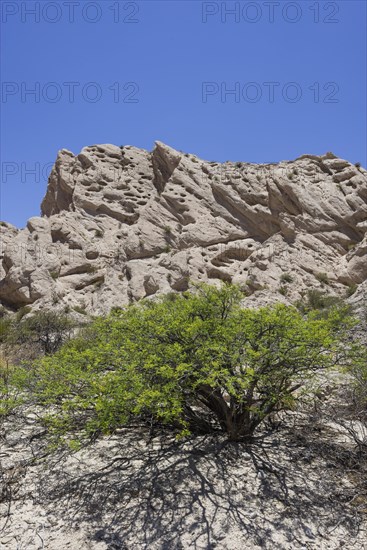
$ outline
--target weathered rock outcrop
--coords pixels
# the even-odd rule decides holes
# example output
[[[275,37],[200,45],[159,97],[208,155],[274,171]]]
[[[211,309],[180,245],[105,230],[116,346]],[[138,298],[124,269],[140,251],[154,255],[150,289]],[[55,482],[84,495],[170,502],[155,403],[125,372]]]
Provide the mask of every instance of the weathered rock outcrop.
[[[18,230],[9,224],[1,222],[1,266],[0,301],[11,309],[30,304],[34,310],[47,306],[99,313],[106,312],[112,307],[158,293],[185,290],[194,281],[232,281],[241,285],[247,292],[250,301],[261,303],[278,300],[295,300],[307,289],[328,285],[334,293],[344,294],[348,285],[360,284],[367,279],[367,171],[329,153],[322,156],[304,155],[294,161],[260,165],[239,162],[222,164],[204,161],[193,155],[184,154],[158,142],[152,152],[129,146],[98,145],[86,147],[77,156],[65,150],[59,152],[42,205],[42,217],[31,217],[25,229]]]

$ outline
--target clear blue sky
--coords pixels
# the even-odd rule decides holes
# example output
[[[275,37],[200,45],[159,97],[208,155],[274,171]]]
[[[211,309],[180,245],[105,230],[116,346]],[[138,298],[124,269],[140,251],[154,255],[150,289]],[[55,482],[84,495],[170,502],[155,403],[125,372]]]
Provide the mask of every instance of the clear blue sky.
[[[39,215],[39,205],[46,189],[48,170],[59,149],[66,148],[77,154],[83,146],[99,143],[130,144],[150,150],[157,139],[181,150],[194,153],[208,160],[238,160],[261,163],[292,159],[304,153],[322,154],[329,150],[353,162],[366,163],[366,2],[357,0],[331,2],[313,1],[287,2],[278,0],[271,9],[266,1],[246,2],[157,1],[127,2],[83,2],[11,1],[2,0],[2,89],[1,156],[2,169],[0,218],[21,227],[31,215]],[[41,174],[27,175],[26,171],[36,167],[41,169]],[[74,82],[74,101],[70,102],[72,85],[65,82]],[[99,101],[91,102],[97,93],[101,95]],[[25,93],[33,87],[37,95]],[[39,14],[29,13],[33,6]],[[228,12],[233,8],[238,11],[233,15]],[[235,88],[236,94],[225,94]],[[271,102],[271,86],[275,96]]]

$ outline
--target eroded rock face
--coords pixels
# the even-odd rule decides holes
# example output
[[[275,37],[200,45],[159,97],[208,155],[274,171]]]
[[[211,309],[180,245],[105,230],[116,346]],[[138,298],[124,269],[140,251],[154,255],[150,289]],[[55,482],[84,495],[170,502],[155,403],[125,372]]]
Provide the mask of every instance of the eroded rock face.
[[[8,224],[1,224],[1,268],[0,299],[3,304],[15,308],[30,304],[34,310],[45,307],[82,309],[95,314],[108,312],[113,307],[159,293],[185,290],[195,281],[230,281],[240,284],[249,296],[249,302],[295,301],[307,289],[328,285],[334,293],[344,294],[348,285],[363,283],[367,278],[367,171],[329,153],[323,156],[304,155],[294,161],[263,165],[207,162],[157,142],[152,152],[129,146],[97,145],[84,148],[77,156],[66,150],[60,151],[50,176],[47,191],[41,205],[42,217],[32,217],[22,231]]]

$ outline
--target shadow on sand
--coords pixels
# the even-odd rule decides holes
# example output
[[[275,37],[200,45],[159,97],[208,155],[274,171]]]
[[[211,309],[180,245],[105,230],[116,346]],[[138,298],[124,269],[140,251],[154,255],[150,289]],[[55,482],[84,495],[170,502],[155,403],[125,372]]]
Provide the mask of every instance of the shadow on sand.
[[[357,535],[361,519],[359,514],[348,503],[353,497],[353,490],[345,486],[346,475],[343,449],[331,443],[321,451],[316,442],[294,432],[279,433],[257,438],[251,445],[243,443],[229,443],[219,436],[201,436],[186,442],[180,442],[161,436],[148,441],[127,431],[118,437],[93,447],[94,456],[85,451],[86,461],[76,455],[57,462],[40,480],[38,497],[53,514],[60,515],[74,528],[87,523],[91,541],[104,541],[109,549],[172,549],[250,548],[281,549],[302,547],[307,541],[313,548],[320,547],[316,540],[326,540],[340,529],[349,537]]]

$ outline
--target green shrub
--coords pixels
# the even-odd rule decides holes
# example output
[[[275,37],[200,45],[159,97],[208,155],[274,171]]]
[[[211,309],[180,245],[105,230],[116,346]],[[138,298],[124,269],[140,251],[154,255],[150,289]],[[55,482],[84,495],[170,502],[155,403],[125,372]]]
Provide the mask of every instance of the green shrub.
[[[354,283],[349,285],[346,291],[346,296],[349,297],[353,295],[356,291],[358,287],[358,285]]]
[[[39,311],[30,317],[24,320],[16,327],[14,332],[16,340],[21,343],[34,343],[39,345],[44,354],[48,355],[56,352],[64,342],[70,338],[75,324],[67,315],[53,311]]]
[[[26,377],[26,373],[24,369],[15,367],[11,365],[0,356],[0,420],[14,411],[23,401],[23,397],[20,390],[24,384]]]
[[[83,315],[87,315],[86,308],[85,306],[83,306],[77,305],[73,307],[73,310],[78,313]]]
[[[113,306],[110,311],[111,314],[118,314],[122,312],[124,308],[121,306]]]
[[[4,317],[0,318],[0,343],[2,343],[6,342],[10,334],[12,323],[10,317]]]
[[[281,282],[286,284],[294,282],[293,281],[293,277],[288,273],[283,273],[280,278],[280,280]]]
[[[4,306],[0,306],[0,318],[6,317],[8,314],[8,313],[5,307]]]
[[[32,311],[32,310],[31,306],[23,306],[17,311],[16,315],[16,319],[19,323],[21,321],[23,317]]]
[[[240,308],[243,293],[236,286],[225,284],[219,289],[205,285],[200,285],[195,293],[174,294],[156,301],[146,300],[96,320],[89,330],[88,335],[69,342],[57,353],[38,362],[30,385],[37,403],[48,407],[43,420],[60,437],[81,432],[90,437],[112,432],[133,418],[150,418],[176,429],[181,436],[191,433],[205,433],[218,430],[225,432],[231,440],[249,438],[269,414],[293,406],[296,391],[318,372],[346,359],[348,350],[344,342],[353,321],[334,308],[325,319],[311,313],[306,317],[294,308],[281,304],[256,310]]]
[[[348,316],[351,312],[351,307],[347,305],[343,299],[338,296],[328,294],[322,291],[316,289],[312,289],[307,292],[306,297],[301,300],[297,301],[295,305],[302,313],[308,313],[311,311],[315,311],[322,312],[326,314],[330,310],[334,308],[338,308],[345,311]]]
[[[327,274],[323,272],[321,272],[316,274],[315,273],[315,278],[322,284],[329,285],[330,283],[329,279]]]

